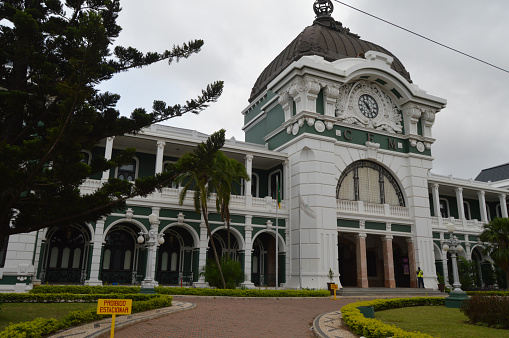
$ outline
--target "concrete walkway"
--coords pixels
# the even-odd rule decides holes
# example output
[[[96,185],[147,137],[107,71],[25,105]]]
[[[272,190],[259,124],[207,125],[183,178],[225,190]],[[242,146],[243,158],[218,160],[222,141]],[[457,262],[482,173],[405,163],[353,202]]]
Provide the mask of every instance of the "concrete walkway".
[[[360,300],[356,298],[343,298],[334,300],[330,298],[245,298],[213,297],[196,297],[174,296],[173,306],[131,315],[116,317],[115,338],[136,338],[145,337],[149,338],[170,337],[312,337],[358,337],[350,332],[346,327],[342,326],[339,309],[346,304]],[[109,337],[111,329],[111,318],[77,327],[50,336],[57,338],[78,338]]]
[[[304,298],[280,299],[266,298],[186,297],[174,297],[175,300],[197,304],[193,311],[179,312],[117,330],[115,336],[119,338],[160,337],[315,337],[313,326],[316,318],[326,313],[335,312],[348,303],[358,301],[356,299]],[[343,331],[330,332],[330,328],[325,326],[330,316],[324,316],[321,321],[316,322],[320,327],[321,337],[338,337],[336,334]],[[357,337],[354,335],[347,335],[343,334],[339,337]]]

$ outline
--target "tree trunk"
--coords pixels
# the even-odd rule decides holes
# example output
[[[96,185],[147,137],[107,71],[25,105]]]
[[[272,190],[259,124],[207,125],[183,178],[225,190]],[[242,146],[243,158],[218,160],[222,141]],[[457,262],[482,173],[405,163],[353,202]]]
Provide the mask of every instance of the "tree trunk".
[[[226,289],[225,279],[224,278],[220,264],[219,258],[215,246],[212,236],[208,220],[207,210],[206,203],[206,199],[204,203],[202,198],[202,207],[204,218],[205,223],[206,225],[207,231],[209,238],[214,254],[216,262],[217,265],[219,270],[223,285],[223,288]]]
[[[509,290],[509,269],[505,271],[506,273],[506,290]]]

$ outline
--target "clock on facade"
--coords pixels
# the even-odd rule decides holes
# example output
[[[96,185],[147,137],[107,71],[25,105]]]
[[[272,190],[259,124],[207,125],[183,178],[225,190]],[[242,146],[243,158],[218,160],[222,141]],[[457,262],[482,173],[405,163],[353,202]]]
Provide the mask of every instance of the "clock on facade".
[[[364,94],[359,97],[358,104],[360,110],[362,114],[368,118],[375,118],[378,114],[378,106],[376,100],[371,96],[367,94]]]

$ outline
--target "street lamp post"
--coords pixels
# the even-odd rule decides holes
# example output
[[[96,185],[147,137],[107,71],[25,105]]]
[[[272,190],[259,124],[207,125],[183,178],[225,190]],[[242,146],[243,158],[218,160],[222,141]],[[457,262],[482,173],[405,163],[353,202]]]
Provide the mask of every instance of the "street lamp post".
[[[459,280],[459,277],[457,261],[457,254],[463,251],[463,247],[461,246],[460,242],[457,237],[453,234],[455,226],[453,223],[447,223],[446,226],[449,233],[449,239],[444,241],[444,243],[442,247],[444,251],[449,252],[451,255],[452,266],[453,272],[453,289],[445,300],[445,306],[452,308],[460,308],[464,300],[468,298],[467,294],[461,289],[461,284]]]
[[[154,288],[157,284],[154,279],[154,268],[153,270],[152,265],[155,255],[156,247],[155,246],[157,242],[160,245],[164,244],[164,234],[158,232],[159,221],[158,216],[152,213],[149,217],[149,221],[151,225],[149,232],[140,231],[137,240],[139,244],[145,243],[147,250],[147,258],[146,275],[142,283],[142,287],[139,293],[155,294],[155,290]]]

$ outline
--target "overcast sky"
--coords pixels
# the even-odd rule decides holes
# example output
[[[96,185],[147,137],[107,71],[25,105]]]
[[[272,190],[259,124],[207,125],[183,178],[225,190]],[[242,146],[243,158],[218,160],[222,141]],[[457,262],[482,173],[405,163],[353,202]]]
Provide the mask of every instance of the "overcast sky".
[[[205,44],[200,53],[170,66],[165,62],[119,75],[100,87],[122,95],[118,108],[127,116],[134,108],[143,107],[150,111],[153,100],[163,100],[170,104],[181,103],[198,95],[207,84],[217,80],[226,81],[221,99],[199,115],[189,115],[167,121],[169,125],[196,130],[209,134],[222,128],[227,129],[227,137],[244,140],[242,111],[247,105],[251,89],[260,73],[305,27],[311,25],[315,17],[312,7],[314,0],[267,0],[249,1],[205,0],[183,1],[153,0],[123,0],[119,21],[123,29],[116,44],[135,47],[143,51],[160,51],[193,39],[203,39]],[[475,178],[481,169],[509,162],[509,148],[506,142],[509,124],[509,74],[439,46],[333,1],[334,7],[333,17],[362,38],[384,47],[397,56],[409,72],[414,83],[429,93],[447,99],[447,107],[438,113],[433,130],[433,137],[437,139],[432,148],[434,159],[434,173],[464,178]],[[468,1],[462,0],[344,0],[345,3],[505,69],[509,69],[509,49],[507,34],[509,30],[509,0]]]

